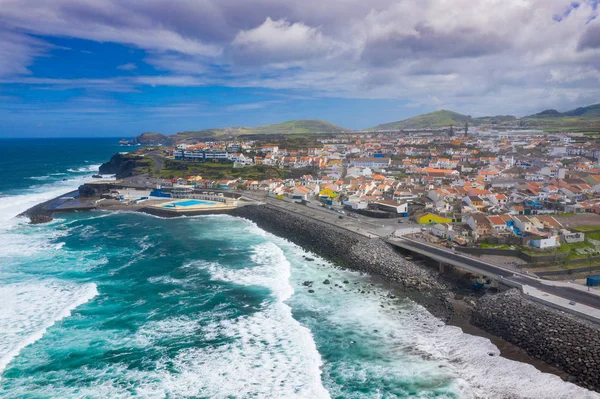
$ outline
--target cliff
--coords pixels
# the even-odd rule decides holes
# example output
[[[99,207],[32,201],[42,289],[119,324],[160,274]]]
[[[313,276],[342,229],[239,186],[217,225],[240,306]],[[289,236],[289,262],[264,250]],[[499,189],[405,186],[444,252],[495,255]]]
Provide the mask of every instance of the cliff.
[[[133,139],[131,141],[132,144],[151,145],[159,145],[167,143],[167,136],[160,133],[145,132],[137,136]]]
[[[139,155],[131,154],[123,154],[119,153],[112,156],[108,162],[102,164],[99,169],[99,174],[114,174],[118,179],[151,172],[153,168],[153,161],[150,159]]]

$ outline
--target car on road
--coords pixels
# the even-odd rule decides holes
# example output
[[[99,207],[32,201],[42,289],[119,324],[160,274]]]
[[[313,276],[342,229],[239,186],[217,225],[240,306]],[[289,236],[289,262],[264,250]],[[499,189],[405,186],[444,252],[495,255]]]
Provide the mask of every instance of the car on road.
[[[576,302],[572,301],[571,302],[570,300],[569,305],[575,306],[576,304]]]
[[[397,223],[403,223],[403,220],[401,219],[397,221],[399,222]]]
[[[338,216],[339,219],[343,219],[345,217],[341,215]]]

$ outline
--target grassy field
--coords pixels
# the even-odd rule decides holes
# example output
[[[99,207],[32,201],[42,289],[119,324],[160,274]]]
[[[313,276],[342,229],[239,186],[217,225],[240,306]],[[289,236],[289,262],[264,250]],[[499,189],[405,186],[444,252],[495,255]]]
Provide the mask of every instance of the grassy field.
[[[585,241],[574,243],[565,243],[557,248],[549,250],[537,251],[527,247],[518,248],[532,256],[547,255],[552,255],[554,254],[561,255],[568,253],[566,260],[584,259],[590,256],[600,256],[600,253],[596,254],[592,253],[597,250],[591,240],[600,242],[600,232],[589,232],[585,234]],[[589,254],[580,253],[578,250],[590,250]],[[567,267],[579,267],[576,265],[568,265]]]
[[[189,176],[201,176],[205,179],[215,180],[227,178],[239,178],[253,180],[262,180],[276,178],[286,178],[286,172],[280,169],[261,165],[248,167],[234,168],[233,164],[211,163],[199,163],[183,161],[170,160],[166,160],[164,166],[160,171],[153,174],[154,177],[163,178],[181,178]]]
[[[214,180],[228,178],[232,179],[239,178],[247,180],[257,180],[297,178],[309,174],[314,174],[316,170],[308,168],[288,169],[281,169],[277,167],[260,165],[234,168],[232,163],[206,163],[183,161],[167,159],[159,172],[153,172],[151,176],[164,179],[177,178],[182,178],[190,176],[201,176],[205,179]]]

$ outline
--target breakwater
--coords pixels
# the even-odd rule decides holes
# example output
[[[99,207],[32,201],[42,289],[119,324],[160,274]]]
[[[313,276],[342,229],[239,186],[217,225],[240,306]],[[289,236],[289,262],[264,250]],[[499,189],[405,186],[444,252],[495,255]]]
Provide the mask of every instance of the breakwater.
[[[600,391],[600,328],[596,325],[524,298],[517,290],[511,290],[500,294],[485,296],[478,301],[477,306],[473,313],[472,320],[473,324],[522,348],[531,355],[570,374],[574,382],[589,389]]]
[[[450,290],[436,273],[425,269],[401,257],[387,244],[378,238],[371,239],[327,223],[304,217],[297,214],[267,205],[240,207],[231,211],[232,215],[249,219],[265,230],[284,238],[333,262],[339,266],[381,277],[387,281],[398,284],[405,295],[423,305],[434,315],[447,321],[452,314],[452,306],[448,300]]]

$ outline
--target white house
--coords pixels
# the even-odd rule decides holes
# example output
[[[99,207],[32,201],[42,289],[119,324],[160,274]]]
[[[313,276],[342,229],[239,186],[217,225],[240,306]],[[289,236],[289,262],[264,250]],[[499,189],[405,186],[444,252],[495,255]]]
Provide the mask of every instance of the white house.
[[[534,247],[542,249],[547,248],[557,247],[560,246],[560,240],[559,236],[549,236],[551,237],[543,238],[541,237],[537,239],[534,239],[530,240],[530,245]]]

